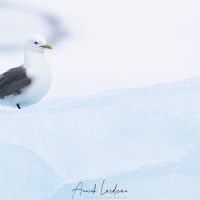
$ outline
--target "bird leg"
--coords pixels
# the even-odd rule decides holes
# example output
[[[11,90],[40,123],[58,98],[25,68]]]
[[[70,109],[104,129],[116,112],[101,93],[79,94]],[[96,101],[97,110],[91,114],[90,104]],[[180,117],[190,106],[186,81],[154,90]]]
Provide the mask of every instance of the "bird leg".
[[[20,109],[21,109],[20,105],[18,104],[16,104],[19,110]]]

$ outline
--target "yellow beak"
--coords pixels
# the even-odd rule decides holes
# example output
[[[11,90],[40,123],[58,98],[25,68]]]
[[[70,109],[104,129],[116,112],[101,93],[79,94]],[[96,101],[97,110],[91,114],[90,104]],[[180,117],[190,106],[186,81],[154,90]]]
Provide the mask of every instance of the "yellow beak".
[[[46,44],[42,46],[43,48],[52,49],[53,49],[51,45],[47,44]]]

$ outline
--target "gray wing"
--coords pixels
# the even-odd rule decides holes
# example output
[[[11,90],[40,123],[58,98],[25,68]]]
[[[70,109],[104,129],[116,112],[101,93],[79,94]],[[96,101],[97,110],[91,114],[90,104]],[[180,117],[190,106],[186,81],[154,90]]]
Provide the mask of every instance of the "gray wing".
[[[0,75],[0,99],[1,99],[7,96],[12,95],[17,95],[21,94],[22,90],[29,85],[30,85],[31,81],[31,79],[30,78],[26,76],[26,70],[24,67],[20,66],[20,67],[13,68],[4,73]]]

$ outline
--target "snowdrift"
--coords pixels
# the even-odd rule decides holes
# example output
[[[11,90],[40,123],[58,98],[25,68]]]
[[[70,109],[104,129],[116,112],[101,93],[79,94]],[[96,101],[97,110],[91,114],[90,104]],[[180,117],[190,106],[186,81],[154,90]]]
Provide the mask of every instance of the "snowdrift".
[[[22,110],[2,110],[0,114],[1,129],[0,134],[0,167],[1,171],[0,186],[0,194],[5,200],[9,200],[16,196],[22,199],[44,199],[59,200],[71,198],[72,194],[71,189],[80,181],[84,181],[85,185],[100,182],[105,179],[110,184],[120,184],[128,190],[127,198],[148,199],[160,198],[165,199],[199,199],[200,173],[199,147],[200,135],[200,78],[194,78],[188,80],[142,88],[111,91],[87,97],[72,99],[52,99]],[[8,191],[14,187],[12,194]],[[77,195],[76,199],[85,197]]]

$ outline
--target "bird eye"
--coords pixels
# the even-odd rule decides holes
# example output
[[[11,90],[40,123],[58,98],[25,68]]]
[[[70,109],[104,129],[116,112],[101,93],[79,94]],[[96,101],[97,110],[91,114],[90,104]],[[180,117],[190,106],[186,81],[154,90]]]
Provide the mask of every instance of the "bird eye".
[[[33,43],[38,44],[38,42],[35,42]]]

